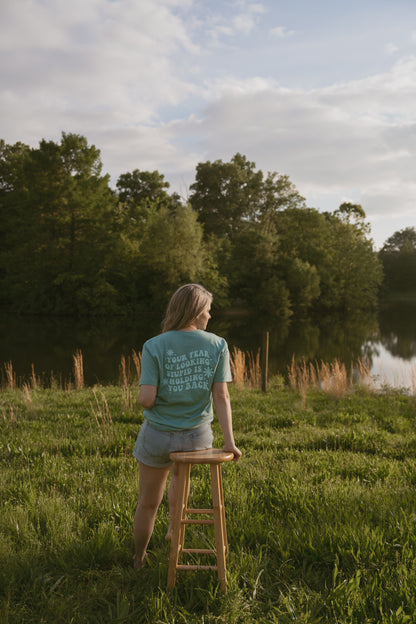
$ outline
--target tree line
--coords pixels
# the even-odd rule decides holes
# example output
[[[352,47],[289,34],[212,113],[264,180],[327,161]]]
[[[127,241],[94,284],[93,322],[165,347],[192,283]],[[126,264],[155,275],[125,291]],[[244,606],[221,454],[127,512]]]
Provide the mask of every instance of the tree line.
[[[383,274],[381,260],[374,251],[364,211],[360,205],[345,203],[331,213],[308,207],[288,176],[272,172],[265,174],[243,155],[237,154],[228,162],[219,161],[198,163],[187,201],[171,191],[162,173],[136,170],[119,175],[115,188],[111,188],[109,175],[103,174],[100,151],[82,135],[63,132],[59,142],[41,140],[36,149],[21,143],[10,145],[0,140],[0,304],[21,313],[81,315],[129,314],[163,307],[173,290],[183,282],[201,282],[214,293],[217,308],[236,307],[285,318],[298,313],[358,310],[374,308]]]
[[[382,287],[382,295],[389,296],[399,294],[411,294],[413,299],[416,294],[416,229],[413,227],[407,227],[396,232],[386,240],[379,254],[379,257],[382,263],[384,276]]]

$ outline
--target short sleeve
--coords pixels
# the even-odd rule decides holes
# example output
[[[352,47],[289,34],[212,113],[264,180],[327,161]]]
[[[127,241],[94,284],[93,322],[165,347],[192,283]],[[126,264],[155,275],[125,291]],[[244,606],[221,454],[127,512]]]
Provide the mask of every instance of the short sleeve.
[[[226,343],[220,354],[217,366],[214,375],[213,382],[228,382],[232,381],[232,378],[230,366],[230,360],[228,348]]]
[[[160,378],[159,365],[157,359],[154,354],[152,354],[150,346],[148,343],[145,343],[142,350],[141,370],[141,374],[139,384],[142,385],[150,385],[159,386]]]

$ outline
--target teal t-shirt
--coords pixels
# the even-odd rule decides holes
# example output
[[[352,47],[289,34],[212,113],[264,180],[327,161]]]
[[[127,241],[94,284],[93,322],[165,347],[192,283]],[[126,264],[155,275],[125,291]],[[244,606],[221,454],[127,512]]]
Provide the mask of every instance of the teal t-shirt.
[[[140,385],[153,385],[158,387],[155,403],[151,409],[144,409],[144,416],[153,427],[165,431],[175,431],[195,428],[213,420],[212,396],[211,391],[213,382],[228,382],[232,380],[230,368],[228,346],[224,339],[202,330],[192,331],[171,331],[163,333],[145,342],[142,351],[142,363]]]

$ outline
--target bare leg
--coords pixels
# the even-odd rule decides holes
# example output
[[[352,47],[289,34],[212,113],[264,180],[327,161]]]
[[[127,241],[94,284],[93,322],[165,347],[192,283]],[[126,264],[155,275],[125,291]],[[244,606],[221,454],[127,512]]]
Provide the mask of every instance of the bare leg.
[[[146,549],[151,537],[153,530],[157,511],[163,497],[167,478],[170,468],[153,468],[139,462],[139,498],[134,517],[133,530],[135,545],[134,568],[139,569],[144,565],[146,556]]]
[[[174,463],[172,467],[171,480],[168,493],[169,511],[169,524],[165,538],[166,541],[171,541],[172,535],[173,525],[173,521],[176,499],[177,480],[178,476],[178,471],[177,464]]]

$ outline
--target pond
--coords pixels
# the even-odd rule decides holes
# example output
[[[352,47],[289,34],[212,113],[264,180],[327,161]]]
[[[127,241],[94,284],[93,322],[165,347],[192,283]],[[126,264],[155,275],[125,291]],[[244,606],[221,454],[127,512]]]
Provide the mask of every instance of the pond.
[[[230,348],[237,347],[247,352],[257,353],[262,343],[264,332],[269,331],[269,374],[285,374],[293,356],[298,360],[329,363],[337,359],[349,366],[359,358],[368,361],[371,373],[379,385],[387,384],[397,387],[416,387],[416,307],[401,305],[381,310],[377,315],[359,316],[343,319],[328,317],[317,320],[282,322],[244,316],[236,317],[215,314],[207,329],[227,338]],[[32,363],[37,376],[43,376],[46,382],[52,377],[62,384],[72,377],[73,354],[80,349],[83,355],[85,382],[90,385],[97,383],[106,384],[119,382],[121,356],[130,357],[133,349],[139,352],[144,341],[159,332],[160,322],[158,315],[147,314],[135,320],[118,318],[76,320],[68,318],[30,317],[17,317],[2,313],[0,317],[0,362],[2,382],[6,381],[4,363],[11,362],[19,383],[30,378]]]

